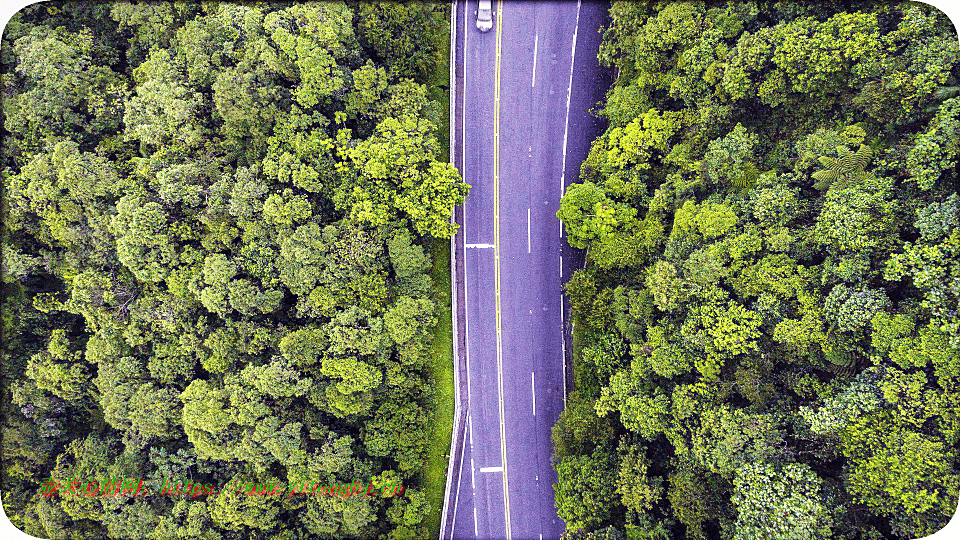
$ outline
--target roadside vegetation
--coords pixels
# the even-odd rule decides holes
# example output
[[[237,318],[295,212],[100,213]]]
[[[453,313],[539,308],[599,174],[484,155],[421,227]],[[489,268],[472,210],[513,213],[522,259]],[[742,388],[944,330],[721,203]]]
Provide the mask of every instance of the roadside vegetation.
[[[448,250],[451,210],[469,191],[447,158],[445,124],[447,9],[443,4],[346,2],[93,3],[51,2],[28,6],[6,26],[2,43],[3,131],[2,323],[4,412],[2,489],[5,512],[26,533],[45,538],[421,538],[437,535],[452,417]],[[202,484],[369,481],[406,487],[400,497],[255,497],[224,491],[190,500],[168,497],[42,496],[41,484],[56,479],[141,478],[152,486],[180,477]]]
[[[451,254],[449,238],[435,238],[430,246],[432,265],[430,273],[433,285],[433,300],[436,310],[438,322],[434,329],[429,356],[430,372],[436,394],[430,426],[427,436],[426,459],[423,484],[430,510],[425,519],[425,528],[429,538],[439,538],[447,476],[447,470],[454,418],[454,374],[452,324],[450,260]],[[450,3],[437,4],[443,24],[441,37],[439,32],[436,37],[437,65],[432,71],[428,97],[438,103],[441,111],[436,132],[439,148],[438,155],[449,160],[450,106],[449,72],[450,38]]]
[[[601,110],[610,127],[594,142],[577,184],[567,189],[559,213],[571,245],[587,250],[587,264],[567,284],[576,331],[575,390],[554,429],[557,505],[569,539],[724,539],[919,538],[940,530],[954,514],[960,489],[960,321],[957,304],[960,297],[960,48],[955,28],[941,12],[920,3],[617,2],[613,3],[599,58],[620,73]]]
[[[447,472],[454,417],[454,374],[452,325],[450,259],[450,241],[434,240],[431,277],[434,284],[433,300],[437,310],[437,321],[428,357],[430,361],[429,373],[436,393],[432,416],[427,434],[426,461],[424,472],[424,487],[430,509],[425,522],[429,538],[439,538],[447,476]]]

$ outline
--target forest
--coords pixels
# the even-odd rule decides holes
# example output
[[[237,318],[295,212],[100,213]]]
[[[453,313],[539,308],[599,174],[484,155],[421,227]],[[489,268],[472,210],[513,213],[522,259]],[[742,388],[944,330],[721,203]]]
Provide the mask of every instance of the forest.
[[[425,489],[424,467],[439,393],[429,365],[440,314],[431,251],[455,232],[450,213],[470,189],[447,161],[443,105],[448,4],[346,2],[48,2],[31,5],[14,16],[2,35],[2,193],[3,505],[16,527],[41,538],[421,538],[429,536],[428,516],[440,513]],[[198,498],[42,495],[45,479],[103,479],[140,477],[149,485],[182,478],[206,485],[369,482],[406,488],[396,497],[255,497],[223,489]]]
[[[931,6],[909,2],[614,2],[599,54],[601,63],[615,70],[616,81],[599,108],[609,127],[592,145],[578,182],[567,190],[558,213],[572,246],[586,250],[586,264],[567,283],[573,318],[575,390],[553,431],[557,506],[570,540],[663,539],[785,540],[919,538],[940,530],[954,514],[960,489],[960,174],[960,42],[951,20]]]

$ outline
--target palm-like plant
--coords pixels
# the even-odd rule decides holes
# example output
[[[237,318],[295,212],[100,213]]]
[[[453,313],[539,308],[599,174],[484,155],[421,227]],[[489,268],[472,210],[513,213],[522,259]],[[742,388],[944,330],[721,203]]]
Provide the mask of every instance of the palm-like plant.
[[[960,86],[943,86],[934,91],[931,96],[932,103],[924,108],[924,112],[928,114],[933,114],[937,112],[943,101],[960,95]]]
[[[828,362],[827,369],[840,376],[848,377],[854,374],[857,368],[857,356],[850,351],[844,344],[835,344],[832,340],[824,344],[822,348],[825,358]],[[833,327],[828,332],[828,336],[833,335]]]
[[[825,168],[813,173],[812,177],[816,180],[814,187],[822,191],[827,189],[836,182],[841,188],[850,184],[875,179],[874,175],[864,170],[872,154],[872,150],[865,145],[861,145],[855,153],[845,146],[837,146],[838,157],[834,158],[826,156],[822,156],[818,158],[820,162]]]
[[[756,166],[752,163],[746,163],[743,172],[738,176],[731,180],[731,187],[737,190],[744,190],[752,188],[755,184],[760,173]]]

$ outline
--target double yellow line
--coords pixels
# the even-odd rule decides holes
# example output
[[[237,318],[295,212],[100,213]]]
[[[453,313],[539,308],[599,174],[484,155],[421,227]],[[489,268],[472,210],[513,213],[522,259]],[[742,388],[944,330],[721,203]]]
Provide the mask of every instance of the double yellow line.
[[[511,540],[510,513],[504,415],[502,355],[500,265],[499,220],[499,145],[500,99],[501,48],[502,28],[502,0],[498,0],[496,15],[496,40],[494,126],[494,144],[493,159],[494,181],[494,235],[496,328],[499,419],[503,481],[506,539]]]

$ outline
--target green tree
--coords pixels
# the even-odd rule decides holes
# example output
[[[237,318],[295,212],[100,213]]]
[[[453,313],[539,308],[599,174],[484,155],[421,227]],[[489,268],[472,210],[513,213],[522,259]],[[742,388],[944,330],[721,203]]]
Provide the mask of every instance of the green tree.
[[[348,212],[352,219],[378,226],[401,217],[409,219],[417,232],[440,238],[447,238],[455,232],[455,226],[449,222],[453,206],[462,203],[469,189],[462,181],[452,165],[437,160],[438,145],[435,134],[435,126],[429,121],[404,114],[399,118],[386,118],[378,126],[370,138],[339,150],[344,160],[341,165],[344,181],[335,198],[338,208]]]
[[[554,485],[558,516],[567,523],[567,528],[572,531],[596,528],[610,519],[612,507],[616,499],[616,492],[609,487],[616,484],[616,466],[603,451],[597,451],[592,455],[585,455],[565,457],[555,465],[559,481]]]
[[[806,465],[795,463],[789,463],[779,467],[768,463],[747,464],[737,471],[734,481],[734,491],[731,500],[738,511],[734,539],[797,539],[824,538],[831,536],[832,516],[821,494],[821,481]]]

